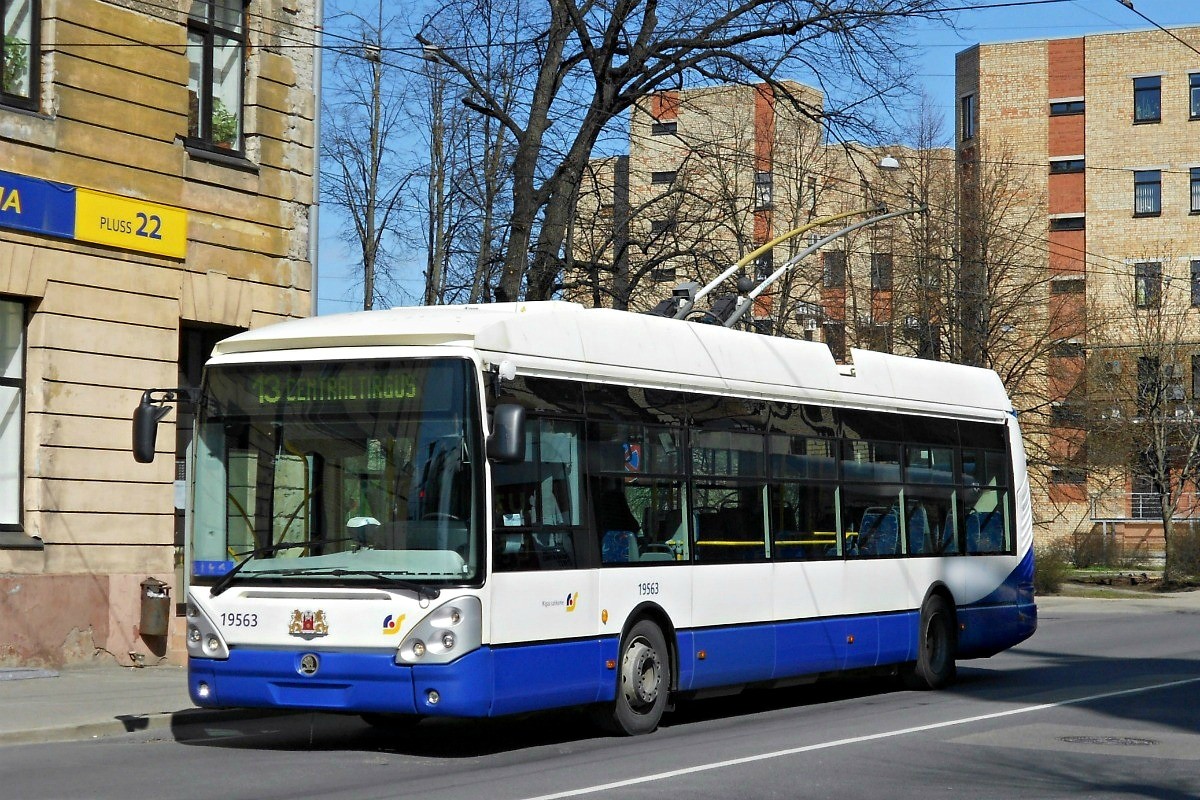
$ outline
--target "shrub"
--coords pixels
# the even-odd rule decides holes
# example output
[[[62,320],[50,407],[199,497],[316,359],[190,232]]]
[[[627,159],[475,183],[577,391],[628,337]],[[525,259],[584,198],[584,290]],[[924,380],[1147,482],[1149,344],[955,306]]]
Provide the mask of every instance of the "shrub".
[[[1036,594],[1053,594],[1058,592],[1072,569],[1069,554],[1072,548],[1072,542],[1065,540],[1059,540],[1035,550],[1034,590]]]

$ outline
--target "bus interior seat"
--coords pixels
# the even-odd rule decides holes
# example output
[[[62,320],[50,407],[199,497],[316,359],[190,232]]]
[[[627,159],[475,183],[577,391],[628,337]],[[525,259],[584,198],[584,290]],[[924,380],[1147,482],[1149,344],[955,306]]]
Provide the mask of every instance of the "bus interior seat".
[[[955,521],[953,515],[948,515],[945,522],[942,534],[942,540],[939,552],[945,554],[954,554],[958,552],[958,539],[955,528]]]
[[[907,521],[908,554],[920,554],[928,552],[929,548],[928,539],[929,528],[927,511],[924,506],[917,504],[909,513]]]
[[[864,513],[859,533],[858,551],[860,555],[893,555],[897,552],[899,540],[898,514],[893,506],[885,511],[883,508],[869,508]]]
[[[967,520],[967,553],[990,553],[1001,552],[1004,548],[1003,516],[998,508],[987,512],[970,511]]]
[[[637,540],[635,532],[624,530],[609,530],[604,533],[602,544],[602,563],[627,563],[639,560]]]

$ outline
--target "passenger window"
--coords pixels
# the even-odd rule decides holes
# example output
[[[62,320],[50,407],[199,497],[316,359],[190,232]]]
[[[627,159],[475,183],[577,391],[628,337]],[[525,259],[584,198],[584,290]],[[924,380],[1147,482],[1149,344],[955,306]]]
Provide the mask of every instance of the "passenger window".
[[[693,517],[695,531],[696,561],[703,563],[729,563],[765,561],[768,554],[764,526],[763,499],[765,488],[762,484],[747,484],[734,481],[709,479],[702,482],[698,480],[694,492],[696,506]]]
[[[515,464],[492,464],[493,488],[493,527],[497,570],[528,570],[573,568],[579,565],[580,538],[583,532],[581,464],[582,458],[579,424],[575,422],[533,418],[526,425],[526,455],[522,462]]]
[[[833,484],[816,484],[782,483],[770,487],[770,515],[773,557],[779,560],[819,560],[841,557],[837,539],[836,492]]]

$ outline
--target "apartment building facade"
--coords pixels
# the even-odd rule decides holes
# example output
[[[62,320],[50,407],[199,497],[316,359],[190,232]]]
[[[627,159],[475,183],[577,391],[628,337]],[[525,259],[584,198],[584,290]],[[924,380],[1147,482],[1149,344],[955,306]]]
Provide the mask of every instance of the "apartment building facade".
[[[0,665],[56,666],[109,654],[120,663],[150,662],[166,653],[180,620],[144,629],[143,596],[183,600],[175,571],[181,557],[183,451],[192,407],[181,404],[160,427],[159,456],[153,464],[135,464],[130,453],[130,417],[145,388],[198,385],[200,367],[215,340],[235,331],[312,313],[317,48],[314,4],[283,0],[185,0],[151,5],[123,0],[3,0],[4,52],[0,112]]]
[[[958,54],[956,73],[956,151],[962,207],[968,217],[980,206],[979,175],[1001,164],[1020,174],[1027,193],[1013,215],[1036,222],[1025,229],[1044,243],[1030,267],[1045,270],[1048,285],[1042,314],[1055,340],[1043,363],[1047,407],[1041,444],[1047,456],[1034,509],[1047,539],[1095,531],[1151,553],[1162,548],[1159,500],[1164,486],[1154,484],[1152,469],[1126,468],[1102,457],[1107,424],[1114,432],[1122,418],[1147,422],[1169,413],[1177,430],[1191,425],[1200,397],[1200,134],[1200,55],[1179,40],[1200,47],[1200,27],[977,45]],[[1193,487],[1185,487],[1177,515],[1192,525],[1197,516]],[[1159,383],[1166,391],[1161,413],[1147,411],[1148,390]],[[965,240],[961,246],[969,261],[973,244]]]
[[[856,143],[829,143],[822,121],[823,99],[818,90],[793,81],[779,85],[729,85],[655,93],[632,111],[628,155],[595,160],[583,184],[572,252],[576,258],[567,296],[589,304],[641,310],[652,308],[679,284],[691,281],[703,286],[739,260],[789,232],[805,229],[759,254],[705,302],[696,314],[728,312],[728,298],[737,293],[736,278],[763,281],[823,236],[879,213],[881,204],[892,210],[916,205],[917,167],[931,167],[945,176],[944,187],[951,187],[953,153],[932,150],[933,162],[904,147],[872,148]],[[872,226],[832,242],[794,264],[758,298],[746,318],[759,331],[826,341],[842,361],[854,346],[933,354],[928,320],[938,315],[913,308],[910,265],[915,231],[928,223],[916,216]]]

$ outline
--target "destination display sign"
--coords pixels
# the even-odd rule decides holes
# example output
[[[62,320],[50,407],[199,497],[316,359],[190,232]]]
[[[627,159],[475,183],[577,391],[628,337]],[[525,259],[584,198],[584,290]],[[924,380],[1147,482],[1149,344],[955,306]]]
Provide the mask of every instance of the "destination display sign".
[[[0,171],[0,227],[25,231],[180,259],[186,257],[188,212],[179,208]]]

